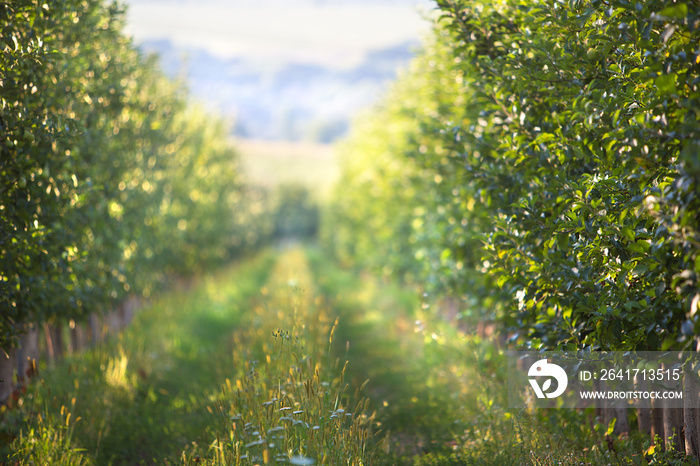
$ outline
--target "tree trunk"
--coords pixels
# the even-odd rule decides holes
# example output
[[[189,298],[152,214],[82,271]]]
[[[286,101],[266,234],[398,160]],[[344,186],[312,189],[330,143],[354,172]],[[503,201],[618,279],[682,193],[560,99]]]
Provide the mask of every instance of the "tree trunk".
[[[619,435],[623,433],[629,433],[629,425],[626,406],[616,406],[612,402],[600,399],[601,403],[597,408],[600,412],[602,421],[607,428],[614,419],[615,422],[613,430],[613,434]],[[598,389],[601,391],[607,391],[609,387],[604,381],[600,381]]]
[[[602,423],[605,422],[604,404],[604,400],[596,399],[595,402],[595,416],[598,422]],[[600,392],[604,389],[604,385],[602,381],[595,379],[597,380],[593,380],[593,390]]]
[[[697,377],[694,371],[689,372],[685,371],[684,376],[683,396],[684,402],[684,420],[685,450],[686,454],[696,458],[700,458],[700,439],[698,427],[698,418],[700,411],[698,396],[700,384],[698,382]]]
[[[528,371],[530,367],[535,361],[535,360],[532,356],[528,355],[528,356],[520,358],[517,362],[517,366],[518,370],[526,372]]]
[[[638,421],[638,425],[640,432],[650,435],[652,430],[651,419],[651,402],[647,399],[638,400],[636,411]],[[647,381],[640,378],[635,378],[634,385],[635,390],[640,391],[645,391],[648,389],[648,385]]]
[[[102,341],[102,337],[100,319],[96,313],[92,313],[89,317],[89,325],[91,340],[92,344],[94,345]]]
[[[666,442],[667,449],[672,448],[678,450],[682,444],[682,419],[679,419],[679,414],[682,413],[682,409],[674,408],[664,408],[663,413],[663,420],[664,438]]]
[[[620,407],[606,406],[601,409],[602,413],[602,419],[606,429],[614,419],[615,421],[613,430],[613,434],[618,435],[625,433],[629,433],[629,425],[626,407]]]
[[[664,437],[664,409],[660,407],[661,401],[656,399],[651,399],[651,440],[653,445],[656,436],[659,436],[662,442],[662,446],[666,444],[666,441]]]
[[[114,309],[106,315],[106,320],[109,334],[112,335],[117,334],[123,329],[123,324],[124,306],[122,302]]]
[[[52,365],[62,358],[64,353],[64,347],[63,343],[62,328],[61,324],[57,323],[53,325],[49,325],[45,323],[44,325],[44,329],[46,344],[47,356],[47,360],[51,366]]]
[[[16,357],[15,356],[15,349],[11,349],[6,353],[4,350],[0,349],[0,404],[4,404],[8,399],[12,393],[14,388],[14,373]]]
[[[73,353],[82,351],[85,345],[85,337],[83,328],[81,323],[76,322],[71,319],[70,326],[70,348]]]
[[[116,333],[118,333],[122,331],[126,328],[126,302],[122,302],[120,306],[117,308],[116,312],[117,316],[118,328]]]
[[[17,370],[19,381],[23,382],[28,378],[33,377],[36,373],[38,365],[39,351],[39,333],[37,324],[30,324],[26,333],[20,337],[20,342],[21,346],[17,353]]]
[[[125,305],[125,325],[129,325],[133,319],[134,316],[140,306],[140,302],[137,296],[132,295],[127,298]]]
[[[612,412],[612,416],[617,419],[616,420],[613,432],[616,435],[625,434],[629,434],[629,425],[627,408],[623,406],[624,407],[616,407],[608,409]]]
[[[664,430],[665,440],[668,440],[672,436],[674,436],[672,440],[673,448],[677,450],[681,450],[684,449],[683,420],[683,408],[664,408]],[[661,367],[665,370],[669,368],[670,366],[664,363]]]
[[[684,447],[685,441],[684,418],[684,408],[674,408],[675,414],[675,418],[677,433],[677,438],[678,442],[677,444],[677,448],[682,451]],[[682,389],[682,384],[680,388]]]
[[[53,336],[50,329],[48,323],[43,324],[46,347],[46,360],[49,365],[53,365],[55,360],[54,349]]]
[[[52,337],[52,341],[54,346],[53,350],[55,359],[58,360],[62,359],[64,355],[64,348],[65,348],[63,336],[63,328],[62,323],[58,322],[50,327]]]

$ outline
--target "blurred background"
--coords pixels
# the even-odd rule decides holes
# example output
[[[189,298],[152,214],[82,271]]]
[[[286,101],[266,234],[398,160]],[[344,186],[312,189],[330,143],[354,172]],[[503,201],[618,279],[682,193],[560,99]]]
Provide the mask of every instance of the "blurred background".
[[[159,53],[164,70],[171,76],[186,80],[194,98],[204,103],[208,109],[230,118],[232,134],[240,138],[257,140],[332,143],[345,135],[356,112],[375,102],[400,69],[408,63],[422,37],[431,28],[425,18],[431,8],[431,2],[424,0],[336,0],[332,1],[308,0],[185,0],[177,1],[127,0],[127,32],[144,51]]]

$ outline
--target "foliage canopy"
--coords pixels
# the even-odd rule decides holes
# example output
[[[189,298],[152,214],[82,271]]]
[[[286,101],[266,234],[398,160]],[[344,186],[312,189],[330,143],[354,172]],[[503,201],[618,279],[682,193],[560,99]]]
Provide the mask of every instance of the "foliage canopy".
[[[375,115],[375,127],[358,130],[349,146],[344,177],[336,195],[338,215],[325,237],[342,258],[361,247],[360,260],[419,282],[440,293],[462,296],[469,311],[502,319],[522,345],[540,348],[653,350],[689,346],[697,332],[699,251],[698,221],[700,81],[700,10],[691,3],[606,1],[493,2],[437,0],[439,16],[433,38]],[[363,233],[363,221],[371,226]]]
[[[1,46],[0,70],[0,347],[9,348],[26,322],[40,322],[62,318],[83,319],[88,313],[109,309],[128,293],[149,294],[172,275],[186,275],[202,267],[219,263],[265,239],[273,225],[263,218],[262,198],[246,186],[237,167],[235,151],[226,143],[226,127],[189,104],[182,86],[163,77],[154,59],[143,57],[122,33],[123,13],[116,3],[107,5],[98,0],[77,0],[38,2],[23,0],[0,3]]]

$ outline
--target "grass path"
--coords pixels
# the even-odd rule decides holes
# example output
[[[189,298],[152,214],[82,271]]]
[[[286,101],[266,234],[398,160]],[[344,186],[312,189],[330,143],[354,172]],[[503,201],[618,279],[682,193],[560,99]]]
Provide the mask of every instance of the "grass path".
[[[233,358],[238,364],[236,369],[229,372],[230,379],[222,387],[216,409],[223,421],[208,461],[215,464],[321,464],[332,465],[365,463],[370,454],[366,449],[373,419],[366,412],[366,406],[357,387],[349,387],[345,381],[345,362],[334,338],[338,322],[335,313],[318,294],[304,252],[300,249],[290,249],[281,253],[267,283],[262,289],[265,299],[250,311],[242,324],[233,334],[234,345]]]
[[[297,249],[278,253],[271,252],[201,280],[192,290],[169,294],[140,312],[127,331],[98,348],[67,359],[54,369],[45,372],[19,408],[2,414],[0,428],[16,441],[0,448],[8,464],[253,464],[313,461],[320,464],[362,464],[372,419],[364,413],[361,397],[347,391],[343,362],[331,347],[336,321],[332,310],[316,294],[304,253]]]
[[[350,362],[349,371],[355,380],[369,379],[368,390],[371,401],[371,408],[376,410],[381,432],[383,455],[381,461],[387,464],[413,464],[420,458],[441,458],[442,463],[449,463],[459,438],[460,424],[477,407],[475,402],[460,404],[466,400],[469,388],[464,382],[467,348],[456,349],[445,344],[444,335],[432,334],[430,326],[426,329],[419,299],[415,292],[380,283],[370,278],[362,279],[338,268],[320,255],[311,253],[312,261],[318,285],[333,303],[340,316],[338,338],[349,342],[348,358]],[[465,351],[465,359],[454,365],[448,364],[460,355],[449,352]],[[494,351],[489,343],[479,348],[473,347],[468,350]]]
[[[508,409],[506,355],[489,341],[458,331],[455,326],[436,317],[441,314],[430,310],[428,302],[422,303],[416,292],[388,283],[383,283],[368,275],[359,275],[341,269],[317,251],[310,250],[309,254],[316,285],[339,315],[338,339],[349,342],[348,371],[351,385],[368,379],[369,410],[375,410],[379,431],[377,464],[446,465],[536,465],[540,466],[646,464],[639,453],[645,447],[641,438],[619,441],[614,451],[608,449],[605,437],[606,426],[598,425],[591,431],[588,414],[575,410],[545,410],[531,412]]]
[[[203,278],[192,291],[176,291],[161,298],[138,314],[130,326],[122,335],[95,349],[67,359],[55,369],[42,374],[43,380],[26,402],[29,412],[8,413],[4,421],[4,429],[27,429],[22,414],[36,420],[37,409],[45,418],[33,427],[40,441],[33,445],[23,445],[41,456],[61,447],[55,440],[57,434],[69,435],[72,446],[86,452],[84,460],[98,464],[118,464],[161,463],[164,458],[177,459],[179,452],[194,442],[209,442],[215,417],[207,408],[213,395],[225,377],[226,369],[220,362],[230,360],[231,345],[228,336],[258,296],[275,259],[268,254],[232,267],[222,272]],[[50,425],[58,425],[59,431],[52,434]],[[69,425],[71,430],[59,429],[62,425]]]
[[[25,396],[20,407],[0,414],[0,438],[16,438],[11,445],[0,445],[0,464],[177,464],[194,465],[317,464],[514,465],[647,464],[625,460],[643,449],[639,440],[618,443],[617,452],[607,451],[603,428],[591,431],[584,413],[567,409],[532,413],[507,410],[505,355],[489,342],[460,332],[447,322],[440,321],[413,291],[341,269],[315,249],[269,252],[201,279],[192,290],[170,293],[140,312],[127,331],[102,346],[67,359],[54,370],[42,372],[42,380]]]

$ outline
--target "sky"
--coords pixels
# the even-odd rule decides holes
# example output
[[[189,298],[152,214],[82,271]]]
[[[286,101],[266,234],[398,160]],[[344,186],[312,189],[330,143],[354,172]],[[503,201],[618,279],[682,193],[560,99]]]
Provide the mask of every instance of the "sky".
[[[430,26],[423,16],[432,9],[432,2],[424,0],[184,0],[124,0],[128,7],[126,32],[134,37],[137,43],[141,41],[167,38],[180,47],[203,49],[221,58],[242,58],[272,65],[291,62],[316,64],[340,69],[349,68],[360,62],[367,52],[411,41],[418,42],[428,31]]]
[[[126,32],[147,52],[157,52],[167,73],[179,77],[185,76],[192,96],[211,110],[233,120],[232,134],[253,139],[331,142],[343,137],[357,112],[378,101],[400,69],[408,65],[411,51],[429,34],[431,26],[427,19],[434,8],[433,0],[122,0],[127,5]]]

